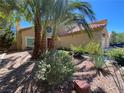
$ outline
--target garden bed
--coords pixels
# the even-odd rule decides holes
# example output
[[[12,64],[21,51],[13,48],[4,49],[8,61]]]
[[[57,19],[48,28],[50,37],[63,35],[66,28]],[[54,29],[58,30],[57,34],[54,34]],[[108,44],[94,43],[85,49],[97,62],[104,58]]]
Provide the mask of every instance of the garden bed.
[[[40,93],[46,93],[44,92],[44,88],[40,86],[45,86],[45,83],[42,83],[42,84],[35,78],[33,73],[35,64],[34,62],[30,62],[28,61],[31,56],[30,57],[30,53],[26,52],[17,52],[19,53],[8,54],[0,66],[0,93],[34,93],[31,91],[36,91],[36,93],[39,93],[38,91],[43,91],[41,92]],[[119,80],[122,91],[124,91],[124,83],[120,74],[117,68],[114,66],[108,68],[110,72],[109,74],[107,73],[102,73],[100,72],[98,73],[91,61],[92,60],[86,59],[85,60],[79,59],[75,59],[74,57],[73,62],[74,63],[76,68],[76,72],[74,73],[72,78],[71,81],[66,81],[62,84],[61,84],[57,87],[51,88],[53,89],[48,88],[49,91],[53,91],[54,89],[54,92],[53,93],[57,92],[55,93],[70,93],[73,91],[74,93],[74,86],[72,82],[74,80],[80,79],[81,80],[87,81],[91,86],[92,91],[95,91],[92,93],[119,93],[119,89],[120,90],[114,80],[113,77],[114,77],[115,78],[116,76],[117,75]],[[114,76],[112,77],[111,75],[113,75]],[[106,67],[105,70],[107,70]],[[115,79],[116,80],[117,82],[117,79]],[[48,93],[48,91],[46,92],[47,93]],[[116,73],[116,75],[114,74]],[[40,87],[37,87],[38,86]]]

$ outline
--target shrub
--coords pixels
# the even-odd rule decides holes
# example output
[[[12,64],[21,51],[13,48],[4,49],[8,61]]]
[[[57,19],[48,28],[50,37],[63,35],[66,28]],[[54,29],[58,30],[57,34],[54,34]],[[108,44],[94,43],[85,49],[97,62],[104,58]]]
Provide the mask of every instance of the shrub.
[[[105,64],[104,60],[104,56],[102,55],[94,55],[92,56],[95,63],[96,70],[97,69],[102,69]]]
[[[81,45],[77,47],[71,46],[71,48],[74,54],[73,57],[75,58],[81,59],[85,58],[81,55],[86,53],[84,53],[84,49]]]
[[[99,43],[91,41],[92,42],[90,42],[86,45],[85,46],[81,46],[81,45],[77,47],[72,46],[71,48],[75,53],[79,52],[77,53],[81,53],[84,54],[82,53],[94,54],[98,54],[99,55],[103,53],[103,51]]]
[[[84,48],[80,45],[77,47],[71,46],[71,49],[76,53],[82,53],[83,55],[84,51]]]
[[[59,50],[70,51],[72,50],[69,48],[61,47],[57,49]]]
[[[7,50],[11,47],[11,46],[13,43],[15,36],[14,31],[13,33],[12,24],[13,26],[12,22],[8,22],[8,20],[3,17],[0,17],[0,50],[4,50],[2,51]]]
[[[55,85],[59,83],[61,83],[65,80],[71,77],[74,71],[74,66],[71,61],[72,60],[70,56],[69,56],[67,52],[63,51],[59,51],[55,50],[56,51],[45,52],[47,53],[43,54],[39,60],[38,65],[37,63],[38,67],[38,68],[36,72],[36,76],[40,79],[45,80],[51,85]]]
[[[89,54],[89,57],[90,55],[93,59],[93,60],[97,61],[102,61],[103,60],[104,60],[103,54],[104,54],[103,49],[102,49],[100,44],[96,42],[92,41],[90,41],[87,45],[83,46],[79,45],[81,46],[76,47],[72,46],[71,48],[74,52],[75,53],[74,58],[75,56],[81,58],[83,57],[80,55],[85,54]],[[102,66],[102,63],[100,62],[99,65],[101,64]],[[97,62],[97,64],[95,63],[97,66],[98,64]],[[96,59],[93,58],[94,56],[95,58]],[[97,56],[97,57],[96,58],[96,56]],[[103,58],[103,59],[102,59],[102,58]]]
[[[110,50],[106,53],[110,58],[111,58],[116,61],[117,61],[118,65],[124,66],[124,48],[114,48]]]
[[[88,53],[92,58],[94,62],[94,64],[97,70],[100,69],[102,69],[105,63],[104,60],[104,54],[103,56],[104,53],[102,48],[100,44],[96,42],[92,41],[90,42],[84,47],[84,51]]]
[[[94,41],[90,42],[85,46],[84,51],[89,53],[90,54],[100,55],[103,54],[103,51],[100,44],[96,42],[92,42]]]
[[[12,44],[13,44],[14,38],[14,34],[10,29],[6,29],[6,31],[1,31],[0,34],[0,48],[4,50],[9,49]]]

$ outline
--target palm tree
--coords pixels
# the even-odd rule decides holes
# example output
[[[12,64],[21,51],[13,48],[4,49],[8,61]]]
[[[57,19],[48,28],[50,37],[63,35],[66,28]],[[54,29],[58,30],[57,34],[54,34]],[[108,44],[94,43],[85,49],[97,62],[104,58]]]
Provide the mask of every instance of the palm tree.
[[[53,37],[54,37],[57,30],[56,31],[57,27],[58,24],[62,24],[66,25],[66,24],[75,22],[79,22],[79,20],[81,20],[82,24],[88,33],[89,33],[89,28],[85,19],[87,17],[91,19],[89,20],[93,20],[94,18],[94,14],[92,11],[91,7],[88,2],[83,2],[72,0],[48,0],[50,1],[44,0],[9,0],[1,0],[0,3],[0,11],[6,13],[4,10],[6,9],[8,11],[7,13],[15,14],[19,14],[28,21],[33,23],[34,27],[35,34],[34,49],[32,57],[34,59],[38,58],[41,55],[42,51],[41,47],[42,45],[41,40],[42,40],[41,38],[45,37],[45,33],[46,29],[47,26],[51,26],[54,30],[54,34]],[[80,12],[76,13],[78,12],[74,12],[78,10]],[[18,19],[18,16],[17,17]]]

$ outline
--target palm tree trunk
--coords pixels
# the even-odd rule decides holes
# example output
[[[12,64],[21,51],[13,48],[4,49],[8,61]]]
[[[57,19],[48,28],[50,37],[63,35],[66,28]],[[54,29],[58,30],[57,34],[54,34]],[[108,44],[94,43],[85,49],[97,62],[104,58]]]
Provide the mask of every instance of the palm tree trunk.
[[[42,31],[41,20],[40,22],[41,18],[40,20],[40,14],[38,13],[37,12],[35,18],[34,22],[35,36],[34,44],[34,48],[33,52],[32,59],[37,59],[41,54],[41,29]]]
[[[44,33],[42,35],[41,46],[42,44],[41,49],[41,51],[42,53],[46,51],[46,45],[47,41],[46,43],[46,37]]]

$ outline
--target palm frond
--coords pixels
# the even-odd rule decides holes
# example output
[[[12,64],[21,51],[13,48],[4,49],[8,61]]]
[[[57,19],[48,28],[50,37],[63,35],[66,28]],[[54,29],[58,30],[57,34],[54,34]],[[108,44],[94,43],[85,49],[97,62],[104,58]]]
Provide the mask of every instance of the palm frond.
[[[95,14],[92,10],[92,9],[91,5],[87,2],[72,2],[70,5],[70,10],[72,11],[77,9],[78,11],[79,9],[79,14],[80,12],[83,16],[87,17],[92,21],[96,20],[95,19]]]

